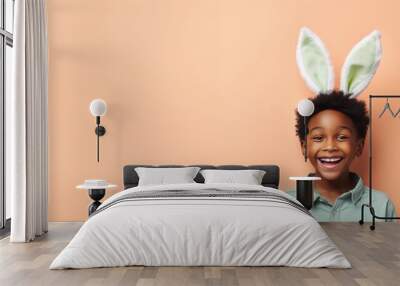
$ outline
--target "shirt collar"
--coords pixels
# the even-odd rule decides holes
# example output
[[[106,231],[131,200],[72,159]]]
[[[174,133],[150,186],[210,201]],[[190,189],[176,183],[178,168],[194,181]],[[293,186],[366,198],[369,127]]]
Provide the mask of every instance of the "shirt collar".
[[[314,190],[313,195],[314,196],[313,205],[321,199],[320,193]]]
[[[337,198],[345,198],[351,196],[351,199],[354,205],[355,204],[361,199],[364,191],[364,186],[362,178],[355,173],[351,173],[351,175],[356,177],[357,178],[357,182],[354,188],[344,193]],[[314,197],[313,204],[314,204],[322,199],[320,194],[319,192],[314,190]],[[312,175],[316,175],[314,174],[309,174]]]
[[[360,200],[364,192],[364,185],[363,181],[361,177],[354,173],[351,173],[358,178],[357,182],[355,186],[352,190],[348,191],[351,193],[352,202],[355,204]]]

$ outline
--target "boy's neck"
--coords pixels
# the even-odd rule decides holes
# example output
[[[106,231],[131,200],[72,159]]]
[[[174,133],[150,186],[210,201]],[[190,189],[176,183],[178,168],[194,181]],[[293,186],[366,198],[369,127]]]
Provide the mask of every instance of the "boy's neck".
[[[347,172],[342,174],[339,178],[333,181],[326,180],[322,179],[321,181],[316,181],[315,184],[315,188],[317,189],[321,196],[328,200],[330,203],[334,204],[337,198],[342,194],[354,188],[354,183],[355,183],[350,173],[351,172]]]

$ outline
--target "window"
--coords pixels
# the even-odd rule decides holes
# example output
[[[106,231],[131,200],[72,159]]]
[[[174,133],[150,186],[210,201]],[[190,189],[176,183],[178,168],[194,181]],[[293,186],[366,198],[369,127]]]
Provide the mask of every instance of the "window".
[[[1,62],[0,69],[0,228],[4,230],[5,226],[9,226],[9,220],[11,216],[10,207],[10,195],[5,187],[5,140],[5,113],[6,95],[11,92],[11,74],[13,59],[12,49],[13,45],[13,33],[14,11],[14,0],[0,0],[0,64]]]

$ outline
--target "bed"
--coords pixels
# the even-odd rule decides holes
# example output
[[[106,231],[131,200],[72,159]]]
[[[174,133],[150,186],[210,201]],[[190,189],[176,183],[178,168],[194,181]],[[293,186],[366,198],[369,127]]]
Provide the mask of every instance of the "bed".
[[[240,166],[236,165],[220,166],[198,165],[202,169],[239,170],[264,170],[265,174],[262,178],[261,185],[205,183],[200,172],[195,178],[193,183],[144,186],[138,186],[139,178],[135,167],[155,167],[140,165],[129,165],[124,167],[124,190],[108,198],[86,222],[71,241],[50,265],[50,269],[109,267],[136,265],[153,266],[273,266],[351,268],[350,264],[343,254],[330,239],[310,213],[296,200],[278,189],[279,183],[279,167],[271,165]],[[172,165],[159,167],[183,167]]]

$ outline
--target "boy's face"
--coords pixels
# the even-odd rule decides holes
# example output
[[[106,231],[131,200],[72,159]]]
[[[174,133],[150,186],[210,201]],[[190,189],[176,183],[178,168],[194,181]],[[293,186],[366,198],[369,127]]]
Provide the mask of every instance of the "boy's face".
[[[307,149],[308,157],[315,170],[318,175],[327,180],[336,180],[344,173],[349,171],[350,166],[354,158],[361,155],[363,147],[363,139],[358,138],[357,131],[351,119],[343,113],[333,110],[325,110],[312,117],[308,124]]]

